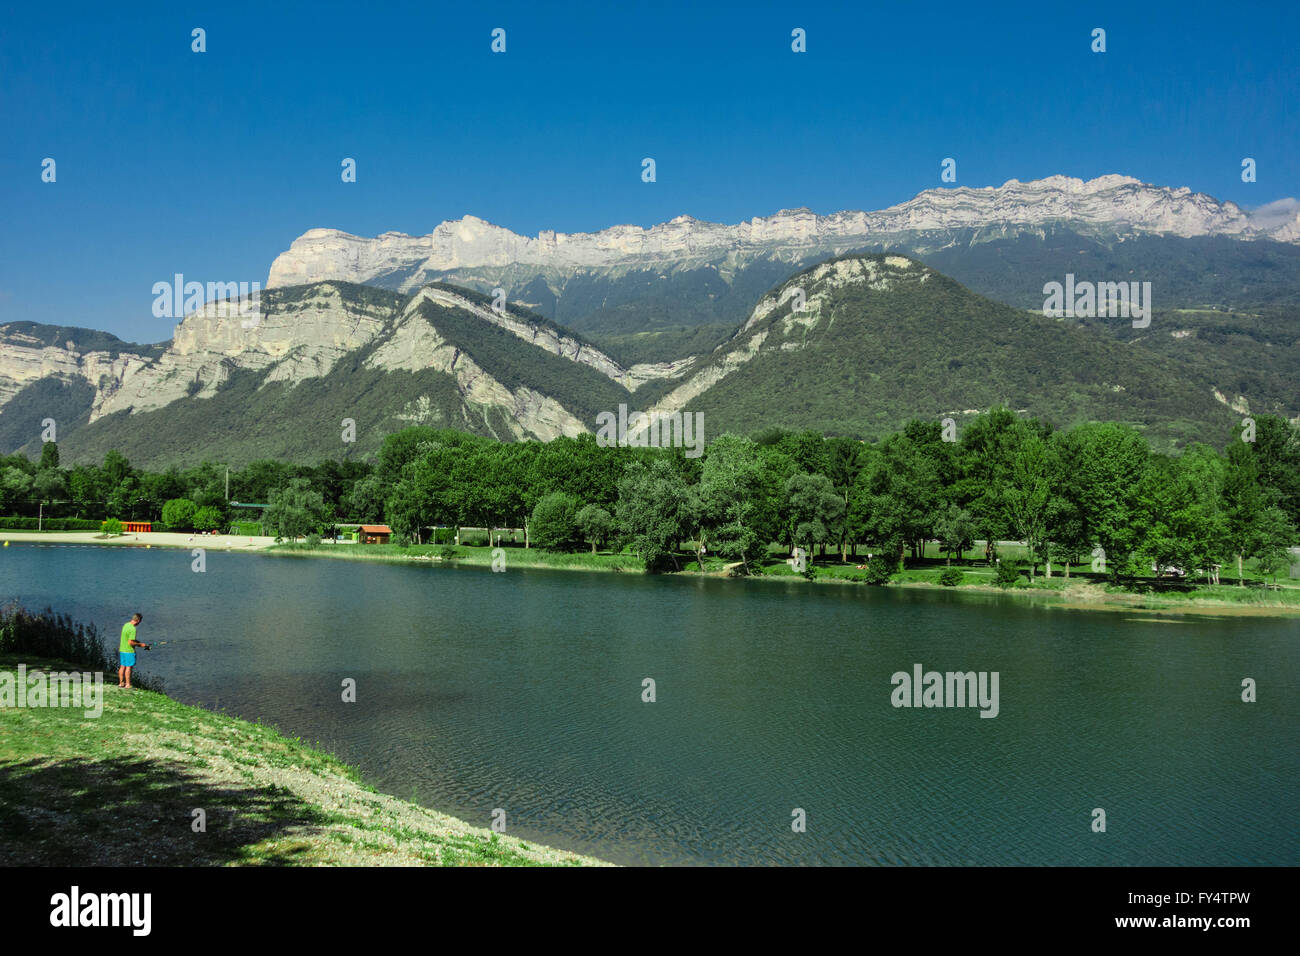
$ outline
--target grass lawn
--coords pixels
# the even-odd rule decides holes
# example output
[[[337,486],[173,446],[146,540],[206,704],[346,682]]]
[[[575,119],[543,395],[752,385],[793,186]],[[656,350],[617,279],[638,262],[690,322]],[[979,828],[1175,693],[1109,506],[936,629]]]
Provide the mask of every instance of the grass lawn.
[[[260,725],[179,703],[158,692],[119,689],[111,676],[104,686],[103,715],[89,719],[77,708],[0,708],[0,865],[165,865],[584,865],[600,861],[520,841],[375,791],[349,767],[328,754]],[[84,671],[85,667],[0,654],[0,673],[14,673],[19,662],[49,670]],[[206,832],[193,832],[195,809],[206,811]]]
[[[1022,574],[1007,591],[1075,598],[1091,603],[1108,602],[1132,606],[1135,600],[1152,607],[1180,607],[1197,602],[1300,609],[1300,581],[1279,575],[1276,588],[1263,588],[1264,580],[1250,561],[1245,566],[1246,587],[1237,586],[1234,566],[1223,566],[1220,585],[1205,585],[1203,579],[1139,578],[1131,589],[1112,585],[1104,575],[1092,572],[1088,563],[1071,565],[1068,579],[1061,564],[1054,565],[1052,578],[1046,577],[1041,563],[1032,582],[1028,578],[1025,546],[1006,542],[997,545],[1000,560],[1020,563]],[[312,548],[302,543],[271,547],[270,553],[332,556],[341,558],[402,562],[421,561],[452,566],[492,566],[494,549],[486,546],[417,545],[404,548],[394,545],[347,545],[325,544]],[[534,547],[502,546],[506,570],[524,567],[643,573],[644,567],[636,554],[624,552],[556,552]],[[948,565],[932,542],[924,559],[907,559],[904,569],[891,575],[890,586],[941,587],[939,577]],[[814,581],[856,583],[864,582],[867,550],[860,548],[858,557],[841,563],[836,550],[810,560]],[[956,589],[996,587],[995,570],[985,562],[982,542],[952,561],[964,577]],[[790,566],[784,550],[773,544],[763,558],[751,563],[751,573],[765,578],[804,577]],[[677,555],[681,573],[725,575],[731,573],[739,563],[706,554],[702,569],[693,550],[685,550]]]
[[[323,544],[313,548],[304,543],[285,543],[268,548],[267,554],[306,554],[357,560],[385,560],[403,562],[416,560],[470,566],[491,567],[494,549],[486,546],[420,545],[401,547],[395,544]],[[503,559],[507,569],[521,567],[643,572],[643,564],[636,554],[604,552],[593,554],[588,550],[569,552],[554,552],[535,547],[526,549],[520,546],[502,546]]]

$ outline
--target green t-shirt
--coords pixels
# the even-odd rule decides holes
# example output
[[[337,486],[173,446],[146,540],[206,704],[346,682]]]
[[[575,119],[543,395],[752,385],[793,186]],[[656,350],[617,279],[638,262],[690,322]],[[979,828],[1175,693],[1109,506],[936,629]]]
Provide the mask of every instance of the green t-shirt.
[[[134,624],[129,621],[123,625],[121,634],[120,653],[129,653],[135,651],[130,642],[136,637],[136,628]]]

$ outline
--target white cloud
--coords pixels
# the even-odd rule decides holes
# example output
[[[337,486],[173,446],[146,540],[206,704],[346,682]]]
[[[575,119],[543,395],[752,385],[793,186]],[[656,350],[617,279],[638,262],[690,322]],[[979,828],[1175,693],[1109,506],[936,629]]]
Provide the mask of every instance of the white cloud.
[[[1300,200],[1293,198],[1284,198],[1266,204],[1248,212],[1252,225],[1261,230],[1271,230],[1295,221],[1300,211]]]

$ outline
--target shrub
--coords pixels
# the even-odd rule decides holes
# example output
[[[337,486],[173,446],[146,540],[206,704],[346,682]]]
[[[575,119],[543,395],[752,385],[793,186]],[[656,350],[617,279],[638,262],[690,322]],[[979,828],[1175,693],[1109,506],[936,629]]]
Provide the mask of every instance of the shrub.
[[[100,671],[107,670],[110,662],[106,645],[94,627],[75,624],[65,615],[56,615],[49,609],[40,614],[29,612],[14,601],[0,608],[0,652],[29,654],[87,666]]]
[[[1020,574],[1020,569],[1016,563],[1011,561],[1000,561],[996,566],[995,577],[995,581],[998,586],[1002,588],[1008,588],[1015,584]]]
[[[192,523],[195,531],[206,532],[216,530],[224,523],[222,514],[216,507],[206,506],[196,510],[193,516]]]
[[[260,522],[250,521],[236,521],[231,523],[231,533],[238,535],[259,536],[263,534]]]
[[[101,522],[96,520],[73,518],[49,518],[39,519],[35,517],[15,516],[0,518],[0,528],[18,531],[34,531],[39,529],[51,531],[95,531],[101,529]]]
[[[314,532],[307,535],[305,540],[308,547],[315,548],[320,546],[322,539],[320,534]]]
[[[162,511],[162,519],[165,524],[180,531],[193,530],[196,507],[192,500],[180,498],[182,499],[171,499],[164,503]]]
[[[963,582],[964,576],[960,569],[953,567],[946,567],[940,574],[938,580],[941,585],[947,587],[953,587],[958,586]]]
[[[75,624],[67,615],[55,615],[50,608],[39,614],[30,612],[13,601],[0,608],[0,652],[36,656],[79,665],[101,672],[110,673],[116,669],[116,658],[112,651],[117,645],[103,640],[94,625]],[[138,674],[132,677],[134,685],[149,690],[161,690],[161,681],[156,678],[150,679]]]
[[[454,546],[445,546],[440,549],[439,556],[444,560],[450,560],[454,559],[458,556],[458,552]]]
[[[121,535],[123,532],[123,524],[119,519],[112,518],[101,521],[100,530],[103,535]]]
[[[896,570],[896,562],[892,557],[884,554],[874,554],[868,563],[862,578],[867,583],[873,585],[884,585],[888,583]]]

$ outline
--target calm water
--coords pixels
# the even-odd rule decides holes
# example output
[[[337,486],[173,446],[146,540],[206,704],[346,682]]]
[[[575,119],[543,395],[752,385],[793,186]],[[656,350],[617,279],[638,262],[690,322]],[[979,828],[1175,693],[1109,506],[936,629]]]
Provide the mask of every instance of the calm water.
[[[174,697],[263,721],[331,749],[382,789],[487,826],[494,808],[505,808],[510,833],[625,863],[936,864],[1296,864],[1300,859],[1297,732],[1300,728],[1300,621],[1197,619],[1165,624],[1117,614],[1033,607],[1009,598],[671,577],[396,566],[208,552],[206,573],[192,573],[188,551],[16,545],[0,551],[0,595],[93,621],[113,636],[132,609],[145,613],[142,639],[176,641],[141,657]],[[927,669],[1000,672],[1000,716],[981,720],[976,709],[894,709],[890,676],[919,662]],[[1259,703],[1240,703],[1242,677],[1259,682]],[[356,678],[359,702],[341,703],[340,681]],[[1107,833],[1090,832],[1094,807],[1107,810]],[[807,833],[790,830],[795,807],[807,812]],[[657,702],[641,702],[645,677],[657,682]]]

